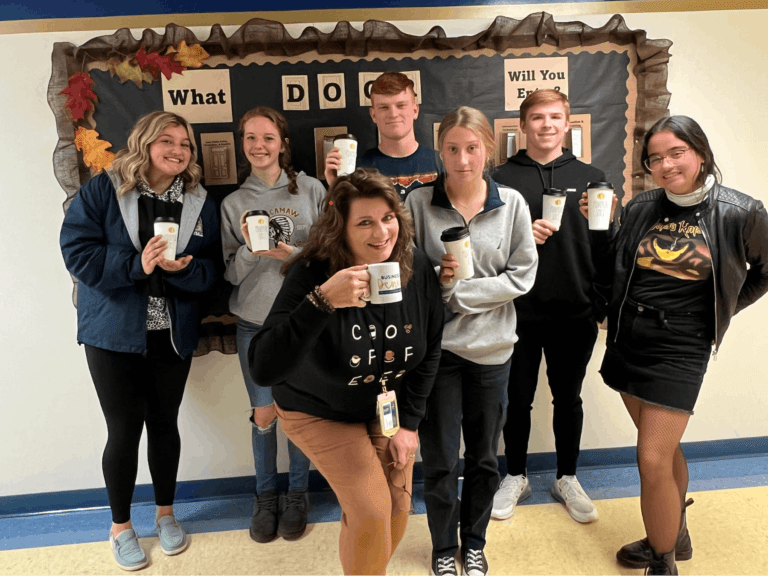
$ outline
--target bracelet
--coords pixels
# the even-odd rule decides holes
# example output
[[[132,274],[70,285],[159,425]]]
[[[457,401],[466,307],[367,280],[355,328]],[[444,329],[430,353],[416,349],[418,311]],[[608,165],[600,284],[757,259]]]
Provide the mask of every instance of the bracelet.
[[[336,310],[324,296],[317,285],[314,290],[307,295],[307,299],[317,308],[322,311],[331,314]]]
[[[318,284],[313,291],[315,298],[326,308],[329,313],[335,312],[335,308],[330,302],[327,298],[322,292]]]

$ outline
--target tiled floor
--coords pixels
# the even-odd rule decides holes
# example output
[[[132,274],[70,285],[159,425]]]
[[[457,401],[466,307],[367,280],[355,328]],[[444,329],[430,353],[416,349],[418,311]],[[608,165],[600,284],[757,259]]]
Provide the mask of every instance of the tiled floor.
[[[583,574],[640,573],[621,569],[614,561],[615,552],[622,544],[644,536],[639,506],[639,479],[635,468],[580,469],[579,480],[598,506],[601,518],[592,525],[580,525],[570,519],[562,505],[555,503],[548,491],[555,474],[531,475],[533,494],[507,522],[490,522],[486,552],[494,574]],[[176,515],[193,538],[189,550],[177,557],[165,557],[159,550],[153,528],[154,505],[134,506],[133,523],[151,560],[150,566],[138,573],[157,574],[341,574],[337,553],[340,509],[332,493],[323,492],[311,494],[310,526],[304,537],[295,543],[278,540],[268,544],[253,544],[247,533],[252,507],[252,497],[247,497],[176,503]],[[738,574],[768,574],[768,456],[692,462],[690,491],[697,504],[689,509],[689,523],[695,550],[694,559],[679,565],[681,573]],[[91,509],[50,514],[0,518],[0,574],[89,574],[122,573],[113,562],[106,539],[111,518],[108,509]],[[405,538],[389,565],[389,573],[422,574],[429,572],[430,542],[420,484],[414,489],[414,511]]]

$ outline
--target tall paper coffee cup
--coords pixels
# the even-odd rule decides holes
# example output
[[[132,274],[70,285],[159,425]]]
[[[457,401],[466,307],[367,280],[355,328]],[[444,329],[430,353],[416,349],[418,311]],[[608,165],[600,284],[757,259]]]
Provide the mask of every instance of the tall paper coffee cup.
[[[612,184],[608,182],[592,182],[587,185],[588,203],[589,230],[606,230],[610,227],[611,211],[614,193]]]
[[[459,226],[446,229],[441,233],[441,241],[443,242],[446,252],[452,254],[459,264],[458,268],[454,270],[454,279],[457,280],[471,278],[474,274],[473,262],[470,238],[470,234],[468,228]]]
[[[261,210],[251,210],[246,215],[246,220],[248,227],[248,231],[250,238],[252,252],[269,250],[269,215],[267,211]]]
[[[562,190],[555,188],[550,188],[545,190],[543,195],[542,218],[548,221],[554,225],[559,229],[567,197],[566,193]]]
[[[342,134],[334,137],[334,146],[340,149],[341,155],[341,165],[337,172],[338,177],[349,174],[355,171],[356,166],[357,144],[357,138],[351,134]]]
[[[178,225],[173,217],[157,217],[154,221],[153,226],[155,235],[161,234],[163,236],[163,240],[167,242],[167,246],[163,253],[164,258],[167,260],[176,260],[176,252],[178,232]]]

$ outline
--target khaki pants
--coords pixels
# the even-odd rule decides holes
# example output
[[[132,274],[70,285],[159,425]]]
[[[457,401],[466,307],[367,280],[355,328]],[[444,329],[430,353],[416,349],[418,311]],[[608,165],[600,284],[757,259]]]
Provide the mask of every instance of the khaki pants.
[[[283,431],[315,465],[334,491],[342,508],[339,555],[345,574],[385,574],[388,562],[404,534],[410,509],[412,488],[413,458],[402,471],[395,469],[389,450],[389,439],[377,433],[374,425],[356,424],[333,421],[299,412],[284,411],[276,404],[276,411]]]

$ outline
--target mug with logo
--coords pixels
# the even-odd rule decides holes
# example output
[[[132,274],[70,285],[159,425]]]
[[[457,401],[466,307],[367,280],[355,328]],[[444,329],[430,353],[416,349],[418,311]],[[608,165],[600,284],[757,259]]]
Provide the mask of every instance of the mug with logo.
[[[441,233],[441,242],[443,242],[446,252],[453,255],[455,259],[459,264],[458,268],[454,270],[454,280],[471,278],[474,274],[473,262],[469,231],[467,227],[460,226],[446,229]]]
[[[269,250],[269,212],[262,210],[251,210],[246,213],[245,221],[247,222],[252,251],[253,252]]]
[[[370,276],[370,295],[361,297],[365,300],[373,304],[387,304],[402,301],[402,294],[400,278],[400,270],[398,262],[384,262],[380,263],[369,264],[367,270]]]
[[[592,182],[587,185],[589,230],[606,230],[609,228],[612,204],[614,195],[613,185],[608,182]]]
[[[155,218],[153,225],[155,235],[161,234],[163,236],[163,240],[167,242],[167,246],[163,253],[164,258],[171,261],[176,259],[176,252],[178,233],[178,225],[173,217],[161,217],[163,216]]]
[[[548,221],[554,225],[559,229],[560,227],[567,196],[563,190],[555,188],[550,188],[545,190],[543,195],[542,218]]]

